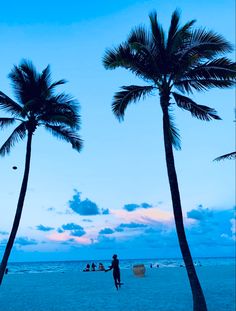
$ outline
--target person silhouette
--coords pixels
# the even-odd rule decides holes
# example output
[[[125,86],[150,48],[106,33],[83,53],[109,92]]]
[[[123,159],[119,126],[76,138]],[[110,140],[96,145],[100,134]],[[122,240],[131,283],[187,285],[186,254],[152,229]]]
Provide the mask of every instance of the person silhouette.
[[[96,266],[93,262],[92,264],[91,268],[92,266],[92,271],[95,271]]]
[[[85,269],[82,271],[86,272],[89,272],[90,270],[90,264],[87,264]]]
[[[99,271],[105,271],[104,265],[101,263],[99,263]]]
[[[115,283],[115,287],[117,288],[118,291],[119,286],[120,288],[122,284],[120,280],[120,274],[119,261],[116,254],[114,254],[113,257],[112,263],[110,267],[104,271],[107,272],[113,269],[113,278]]]

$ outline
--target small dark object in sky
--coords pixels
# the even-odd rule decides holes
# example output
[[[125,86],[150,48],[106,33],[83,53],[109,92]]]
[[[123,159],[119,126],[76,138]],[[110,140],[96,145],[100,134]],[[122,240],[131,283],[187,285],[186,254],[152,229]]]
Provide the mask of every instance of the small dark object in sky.
[[[17,168],[17,166],[13,166],[12,169],[16,170]]]

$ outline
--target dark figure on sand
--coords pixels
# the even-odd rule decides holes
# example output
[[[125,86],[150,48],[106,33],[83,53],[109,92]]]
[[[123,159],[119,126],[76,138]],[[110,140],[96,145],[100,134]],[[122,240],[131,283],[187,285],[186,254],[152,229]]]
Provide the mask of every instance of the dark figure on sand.
[[[113,255],[113,258],[111,266],[107,269],[106,268],[105,272],[109,271],[113,269],[113,276],[115,284],[115,285],[118,291],[119,286],[120,288],[122,284],[120,280],[120,275],[119,260],[117,259],[117,255]]]

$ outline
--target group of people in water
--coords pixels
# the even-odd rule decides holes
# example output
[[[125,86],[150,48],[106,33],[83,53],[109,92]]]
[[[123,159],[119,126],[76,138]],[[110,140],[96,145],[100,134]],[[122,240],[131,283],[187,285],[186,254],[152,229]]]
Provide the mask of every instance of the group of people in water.
[[[101,263],[99,263],[98,270],[96,270],[96,266],[97,267],[95,263],[93,262],[91,266],[90,265],[89,263],[88,263],[83,271],[85,272],[96,271],[105,271],[104,265]]]
[[[115,253],[112,258],[112,262],[108,269],[105,269],[104,265],[101,263],[99,263],[98,270],[96,270],[96,266],[97,267],[93,261],[91,267],[89,263],[87,264],[85,269],[83,270],[84,272],[97,271],[102,271],[107,272],[111,270],[113,270],[113,277],[116,289],[118,290],[123,284],[120,279],[120,272],[118,256]]]

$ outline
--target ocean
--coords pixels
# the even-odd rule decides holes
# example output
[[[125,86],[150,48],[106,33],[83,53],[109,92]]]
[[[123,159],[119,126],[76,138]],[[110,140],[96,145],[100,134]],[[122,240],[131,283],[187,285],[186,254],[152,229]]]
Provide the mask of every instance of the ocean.
[[[9,274],[16,274],[39,273],[68,272],[75,272],[82,271],[85,267],[88,262],[91,265],[93,261],[98,268],[100,261],[107,268],[111,264],[111,260],[93,260],[95,261],[87,260],[88,261],[82,260],[84,261],[65,261],[31,262],[15,262],[9,263],[7,267]],[[160,268],[160,269],[173,267],[180,267],[184,266],[183,260],[179,258],[175,258],[157,259],[130,259],[120,260],[120,269],[132,269],[133,265],[138,264],[144,264],[147,269],[151,269],[151,265],[153,269]],[[194,258],[194,264],[197,266],[224,266],[235,265],[235,257],[224,257],[220,258],[218,257],[216,258]]]

